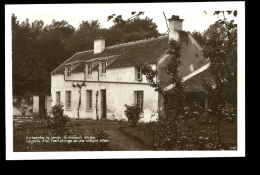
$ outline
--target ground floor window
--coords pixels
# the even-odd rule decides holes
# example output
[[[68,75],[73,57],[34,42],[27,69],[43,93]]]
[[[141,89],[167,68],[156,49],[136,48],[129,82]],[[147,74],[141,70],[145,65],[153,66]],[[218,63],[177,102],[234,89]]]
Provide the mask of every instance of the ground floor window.
[[[71,91],[66,91],[66,108],[69,109],[71,108]]]
[[[60,91],[57,91],[56,94],[56,105],[59,105],[60,103]]]
[[[136,105],[142,109],[143,109],[143,91],[135,91],[134,94],[135,105]]]
[[[87,106],[85,107],[89,110],[92,109],[92,90],[87,90],[86,93],[86,102]]]

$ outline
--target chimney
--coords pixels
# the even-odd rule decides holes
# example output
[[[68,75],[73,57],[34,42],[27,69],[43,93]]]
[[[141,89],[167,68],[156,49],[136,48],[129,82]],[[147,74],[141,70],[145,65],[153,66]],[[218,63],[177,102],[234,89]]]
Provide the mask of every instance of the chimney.
[[[169,39],[174,39],[178,41],[179,41],[179,35],[178,31],[181,30],[182,30],[182,23],[184,19],[179,19],[179,16],[172,15],[172,18],[168,19],[169,23]]]
[[[107,38],[105,38],[101,36],[95,39],[94,40],[94,54],[97,54],[102,52],[105,48],[105,39]]]

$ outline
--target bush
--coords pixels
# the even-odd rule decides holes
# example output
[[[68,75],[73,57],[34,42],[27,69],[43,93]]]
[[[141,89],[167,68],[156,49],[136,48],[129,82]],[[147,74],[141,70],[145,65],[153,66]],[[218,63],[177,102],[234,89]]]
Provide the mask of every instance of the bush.
[[[127,117],[129,122],[131,122],[133,126],[136,126],[137,122],[139,121],[141,117],[140,116],[143,112],[143,110],[139,107],[135,105],[131,106],[126,104],[124,105],[126,108],[125,112],[124,110],[126,117]]]
[[[50,113],[51,113],[53,117],[50,118],[47,123],[47,127],[54,129],[56,129],[56,134],[59,135],[64,133],[62,132],[64,132],[68,122],[70,122],[70,120],[68,116],[63,114],[64,113],[63,106],[62,104],[57,104],[59,105],[56,105],[51,108]]]

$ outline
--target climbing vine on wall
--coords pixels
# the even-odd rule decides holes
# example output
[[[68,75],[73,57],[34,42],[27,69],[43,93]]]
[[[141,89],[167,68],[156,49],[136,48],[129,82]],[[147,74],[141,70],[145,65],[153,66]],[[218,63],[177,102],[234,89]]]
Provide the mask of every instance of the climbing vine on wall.
[[[79,83],[71,85],[74,87],[79,87],[79,101],[77,111],[78,120],[80,117],[79,111],[81,104],[81,90],[82,86],[86,86],[85,82],[81,83],[83,84],[77,84]]]

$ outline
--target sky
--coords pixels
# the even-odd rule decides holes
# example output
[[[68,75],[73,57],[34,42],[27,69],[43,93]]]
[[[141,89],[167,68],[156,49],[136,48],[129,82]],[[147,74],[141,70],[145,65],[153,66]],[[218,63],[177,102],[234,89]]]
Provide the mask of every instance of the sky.
[[[107,16],[112,15],[110,14],[122,15],[124,19],[128,19],[131,15],[131,11],[145,11],[144,15],[139,16],[142,18],[148,17],[153,19],[153,22],[157,23],[158,28],[157,28],[160,33],[165,33],[167,30],[166,22],[163,13],[164,12],[167,19],[171,18],[172,15],[179,15],[181,19],[184,19],[183,26],[183,30],[191,32],[195,30],[203,32],[205,30],[212,24],[219,19],[223,19],[222,15],[216,16],[218,15],[213,16],[213,10],[236,10],[234,3],[229,2],[213,3],[206,2],[201,3],[142,3],[136,4],[132,3],[110,4],[58,4],[24,5],[9,5],[10,10],[9,12],[13,13],[17,16],[19,21],[21,22],[28,18],[31,23],[35,20],[43,20],[44,24],[50,24],[53,19],[57,21],[62,20],[66,20],[77,29],[81,21],[94,20],[98,20],[103,28],[108,28],[113,24],[112,20],[107,22]],[[232,15],[228,15],[228,19],[236,19]]]

